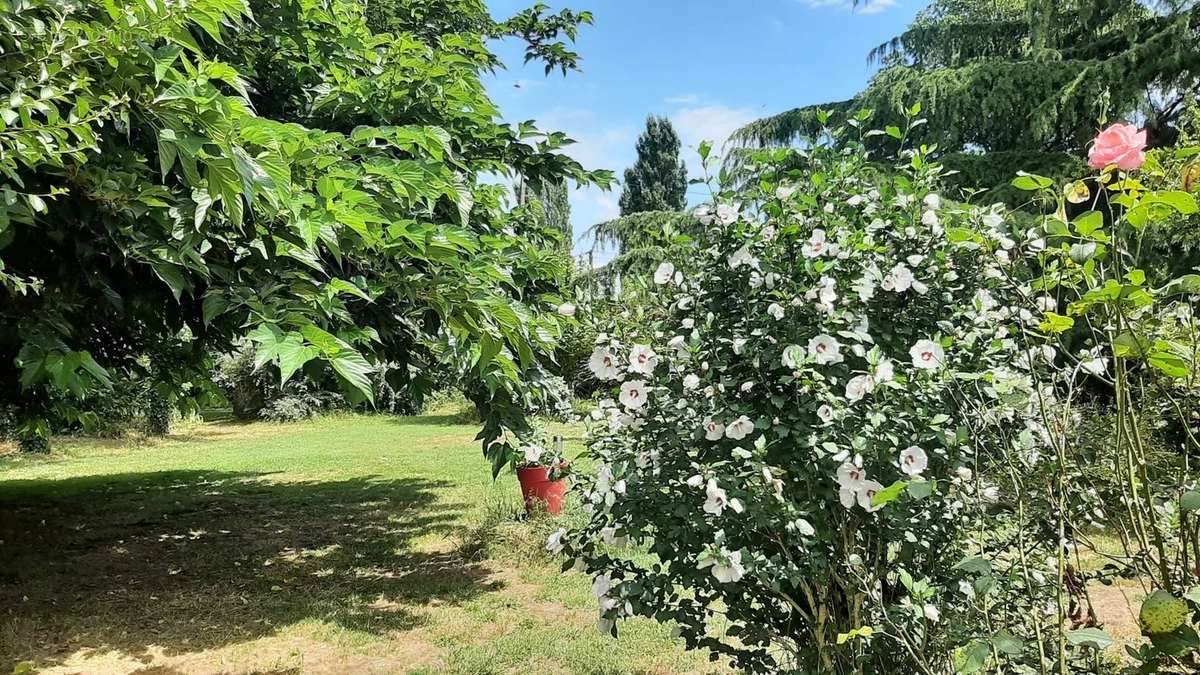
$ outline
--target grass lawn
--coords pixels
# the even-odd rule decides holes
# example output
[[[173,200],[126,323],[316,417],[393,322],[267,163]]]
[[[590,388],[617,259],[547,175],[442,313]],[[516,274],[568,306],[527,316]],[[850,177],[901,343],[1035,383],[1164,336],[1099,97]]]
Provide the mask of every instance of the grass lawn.
[[[647,621],[624,622],[620,640],[603,637],[594,628],[596,607],[587,577],[559,574],[558,562],[539,552],[549,522],[516,523],[519,500],[513,475],[494,483],[473,437],[478,428],[450,416],[417,418],[337,417],[290,425],[209,423],[187,426],[162,441],[143,443],[59,439],[50,458],[0,457],[0,673],[8,673],[16,662],[30,659],[41,673],[170,675],[180,673],[698,673],[718,671],[703,654],[685,653],[666,627]]]

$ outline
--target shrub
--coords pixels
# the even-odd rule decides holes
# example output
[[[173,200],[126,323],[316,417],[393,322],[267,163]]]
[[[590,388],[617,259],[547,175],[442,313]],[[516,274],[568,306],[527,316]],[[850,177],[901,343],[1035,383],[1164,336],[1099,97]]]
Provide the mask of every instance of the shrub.
[[[899,669],[914,664],[942,671],[964,638],[954,626],[961,605],[938,592],[964,576],[954,565],[967,554],[965,495],[975,488],[967,477],[978,458],[961,429],[963,383],[1016,356],[1004,324],[1022,320],[997,309],[995,265],[982,252],[978,241],[1000,239],[1003,218],[991,209],[945,204],[931,189],[940,171],[925,151],[909,152],[896,170],[870,163],[864,155],[815,147],[804,153],[807,172],[773,168],[796,165],[790,150],[759,153],[761,179],[738,192],[724,192],[700,216],[708,223],[691,258],[664,262],[655,275],[662,319],[596,348],[590,360],[598,378],[621,381],[614,400],[602,402],[589,449],[601,464],[582,496],[596,508],[590,523],[562,544],[595,574],[603,630],[623,615],[639,614],[676,622],[689,645],[706,647],[748,670]],[[657,558],[655,565],[611,554],[605,544],[622,535],[644,543]],[[723,637],[708,630],[720,613],[729,626]]]
[[[222,356],[217,359],[213,380],[229,402],[235,417],[241,420],[261,419],[278,422],[297,421],[311,418],[322,412],[346,406],[345,399],[337,392],[324,389],[322,380],[294,379],[281,385],[277,372],[269,368],[256,367],[256,348],[248,343],[232,354]],[[331,387],[336,385],[329,381]]]
[[[1174,465],[1154,446],[1146,425],[1196,392],[1195,302],[1200,278],[1191,274],[1154,288],[1136,265],[1140,233],[1149,223],[1197,213],[1195,197],[1177,189],[1150,190],[1109,165],[1088,182],[1058,186],[1043,176],[1018,175],[1012,187],[1035,194],[1048,213],[1036,218],[946,201],[932,191],[942,172],[925,147],[903,152],[891,167],[850,141],[860,126],[831,132],[845,152],[819,145],[754,153],[757,177],[698,210],[710,227],[698,236],[696,250],[658,266],[655,317],[597,346],[589,366],[614,394],[593,412],[588,447],[599,466],[579,492],[593,510],[587,525],[554,534],[547,543],[593,574],[602,631],[615,631],[618,618],[638,614],[676,623],[687,644],[730,656],[737,667],[756,672],[1102,672],[1107,637],[1088,598],[1088,580],[1138,577],[1180,599],[1195,581],[1188,563],[1200,498],[1184,461]],[[1148,668],[1187,668],[1196,650],[1194,628],[1186,621],[1132,654]],[[1090,546],[1088,532],[1118,532],[1126,552],[1099,574],[1080,572],[1079,552]],[[1141,165],[1136,133],[1123,128],[1100,164]],[[1115,402],[1114,425],[1080,413],[1080,404],[1099,394]],[[1068,221],[1066,206],[1105,191],[1114,210],[1084,209]],[[625,555],[611,546],[626,537],[652,555]],[[1172,177],[1158,162],[1147,162],[1146,180]],[[907,136],[892,128],[871,135]]]
[[[258,418],[275,422],[293,422],[312,418],[323,412],[337,408],[345,402],[339,394],[302,387],[293,387],[289,386],[286,391],[269,400],[258,413]]]
[[[143,431],[149,436],[164,436],[169,433],[173,413],[173,409],[167,397],[157,390],[151,389],[145,396],[143,411]]]
[[[235,418],[242,420],[256,419],[267,402],[268,393],[272,388],[276,380],[271,372],[256,369],[254,361],[254,347],[243,344],[237,351],[216,357],[213,381],[229,403]]]

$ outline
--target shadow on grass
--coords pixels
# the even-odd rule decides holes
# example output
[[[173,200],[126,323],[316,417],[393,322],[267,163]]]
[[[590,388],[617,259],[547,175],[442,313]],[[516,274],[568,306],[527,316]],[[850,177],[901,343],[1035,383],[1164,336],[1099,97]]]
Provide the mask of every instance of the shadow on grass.
[[[436,503],[436,491],[450,483],[418,479],[387,480],[368,478],[329,482],[272,482],[266,474],[173,471],[48,480],[0,480],[0,672],[8,672],[14,662],[28,659],[45,667],[81,649],[144,655],[152,644],[174,655],[260,638],[298,621],[313,619],[338,628],[379,636],[421,625],[424,604],[460,603],[498,588],[486,569],[457,552],[443,553],[413,550],[415,536],[453,533],[462,504]]]

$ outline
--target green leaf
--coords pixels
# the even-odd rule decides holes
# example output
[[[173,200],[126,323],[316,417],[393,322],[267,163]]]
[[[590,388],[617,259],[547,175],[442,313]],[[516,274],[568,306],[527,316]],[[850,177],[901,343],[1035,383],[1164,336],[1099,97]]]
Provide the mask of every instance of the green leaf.
[[[1167,295],[1180,294],[1200,294],[1200,274],[1188,274],[1177,278],[1171,281],[1162,288],[1159,293]]]
[[[956,651],[955,658],[955,673],[967,674],[979,672],[985,668],[991,656],[991,652],[988,642],[976,641],[967,646]]]
[[[1177,378],[1186,378],[1192,373],[1188,361],[1172,353],[1165,351],[1153,351],[1147,358],[1147,363],[1162,373],[1170,377]]]
[[[1150,195],[1143,199],[1143,203],[1158,204],[1163,204],[1169,206],[1182,215],[1191,215],[1197,212],[1197,202],[1195,197],[1187,192],[1179,191],[1167,191]]]
[[[1160,651],[1175,657],[1181,657],[1196,652],[1200,647],[1200,637],[1191,626],[1184,624],[1177,629],[1168,633],[1160,633],[1148,635],[1151,643]]]
[[[320,351],[321,356],[330,364],[338,375],[351,387],[369,400],[375,399],[371,379],[374,369],[357,350],[340,338],[310,323],[300,329],[301,334]]]
[[[936,481],[924,480],[914,480],[909,483],[907,488],[909,495],[918,500],[929,497],[933,492],[936,486]]]
[[[356,351],[342,353],[330,360],[332,367],[348,384],[370,401],[374,401],[374,394],[371,377],[375,369]]]
[[[983,574],[991,572],[992,566],[989,560],[980,556],[971,556],[963,559],[954,565],[954,569],[966,572],[970,574]]]
[[[1104,219],[1102,214],[1097,211],[1088,211],[1075,219],[1072,224],[1077,233],[1083,237],[1089,237],[1096,231],[1102,228],[1104,224]]]
[[[366,292],[354,284],[339,278],[334,278],[329,282],[328,286],[338,293],[348,293],[370,302],[371,298]]]
[[[1045,312],[1044,319],[1039,325],[1039,330],[1046,333],[1057,334],[1067,331],[1074,326],[1074,319],[1070,317],[1060,315],[1054,312]]]
[[[871,500],[871,506],[881,506],[897,499],[903,492],[908,484],[904,481],[896,481],[891,485],[875,493]]]
[[[1045,189],[1050,187],[1054,184],[1051,179],[1038,175],[1022,172],[1018,172],[1018,177],[1013,180],[1011,184],[1018,189],[1028,191],[1033,191]]]
[[[296,371],[318,355],[319,351],[316,347],[304,344],[301,335],[294,333],[290,333],[277,346],[277,356],[281,377],[281,382],[286,383]]]
[[[162,281],[168,285],[177,302],[181,299],[182,292],[191,288],[182,272],[181,268],[171,263],[163,262],[154,262],[152,266],[156,274]]]
[[[1065,635],[1067,642],[1075,646],[1080,646],[1091,647],[1100,650],[1104,650],[1111,646],[1114,641],[1104,631],[1098,628],[1091,627],[1068,631]]]
[[[170,171],[175,163],[176,157],[175,134],[173,129],[165,128],[159,132],[157,143],[159,166],[161,175],[165,177]]]
[[[211,323],[214,318],[224,312],[228,308],[229,303],[225,298],[218,294],[214,293],[209,293],[203,298],[202,305],[202,310],[203,320],[206,325]]]
[[[1019,656],[1023,650],[1024,646],[1024,642],[1020,638],[1013,636],[1008,630],[1001,630],[991,638],[992,645],[999,651],[1008,656]]]

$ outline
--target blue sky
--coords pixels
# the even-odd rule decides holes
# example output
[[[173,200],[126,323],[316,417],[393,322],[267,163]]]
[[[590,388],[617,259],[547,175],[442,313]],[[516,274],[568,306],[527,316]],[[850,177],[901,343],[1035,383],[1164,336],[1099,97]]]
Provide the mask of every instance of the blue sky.
[[[705,139],[720,143],[729,133],[748,121],[796,106],[848,98],[863,88],[873,70],[865,61],[869,49],[899,33],[927,2],[923,0],[877,0],[853,10],[851,0],[565,0],[555,0],[550,6],[592,10],[596,25],[585,28],[574,48],[581,54],[583,72],[545,76],[541,64],[522,65],[522,46],[513,40],[492,45],[509,67],[488,80],[489,91],[510,123],[534,118],[542,129],[564,131],[578,142],[565,151],[589,168],[613,169],[619,177],[635,157],[634,144],[648,113],[670,116],[685,146],[684,156],[695,171],[695,145]],[[620,186],[607,193],[594,189],[576,190],[571,196],[576,253],[589,249],[591,243],[583,234],[590,225],[616,216]],[[487,0],[496,17],[506,17],[532,4],[534,0]],[[690,198],[697,202],[703,197],[697,190]]]

